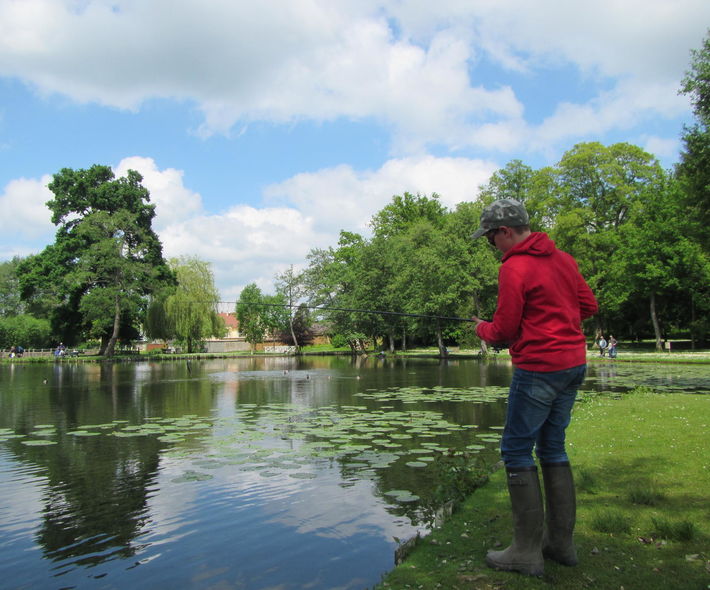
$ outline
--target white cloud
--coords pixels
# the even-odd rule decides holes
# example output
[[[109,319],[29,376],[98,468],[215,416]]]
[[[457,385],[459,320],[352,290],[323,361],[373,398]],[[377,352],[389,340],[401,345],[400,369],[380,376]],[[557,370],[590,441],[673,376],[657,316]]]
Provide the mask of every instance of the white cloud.
[[[367,233],[367,225],[373,215],[390,202],[392,197],[406,192],[430,195],[435,192],[439,194],[444,205],[454,207],[458,202],[475,200],[478,193],[478,186],[488,181],[489,177],[499,166],[493,162],[460,158],[436,158],[432,155],[388,160],[379,170],[359,172],[345,165],[312,173],[301,173],[283,182],[266,188],[265,196],[269,202],[275,201],[290,203],[315,219],[319,230],[336,232],[340,229]]]
[[[51,213],[45,203],[55,197],[46,186],[51,180],[51,176],[45,174],[40,180],[22,178],[13,180],[6,185],[3,192],[0,196],[0,232],[7,240],[7,236],[19,236],[24,239],[32,240],[54,235],[55,227],[51,222]]]
[[[168,226],[159,232],[166,257],[185,255],[196,256],[211,263],[215,274],[215,280],[224,300],[234,301],[243,287],[248,283],[255,282],[263,289],[271,291],[274,275],[291,264],[302,263],[311,248],[331,245],[330,235],[316,233],[313,221],[294,208],[257,208],[249,206],[237,206],[220,215],[203,215]]]
[[[682,144],[679,139],[675,138],[670,139],[653,136],[644,136],[639,139],[638,145],[642,146],[645,151],[660,158],[668,158],[678,153]]]
[[[252,121],[289,122],[303,120],[374,119],[392,130],[392,146],[395,154],[421,153],[429,145],[444,145],[456,150],[470,146],[505,151],[526,145],[531,133],[523,121],[524,111],[514,89],[482,76],[477,67],[483,57],[506,69],[533,73],[539,68],[568,65],[589,77],[604,81],[610,95],[593,97],[587,104],[559,105],[560,116],[579,109],[589,118],[587,133],[643,118],[675,116],[688,106],[675,97],[678,81],[688,64],[690,48],[698,47],[710,18],[710,4],[704,0],[645,0],[582,2],[508,0],[496,2],[441,1],[434,4],[417,0],[395,3],[381,1],[277,0],[250,3],[155,0],[85,0],[0,0],[0,75],[19,77],[45,93],[60,93],[80,102],[94,102],[126,109],[139,109],[145,100],[156,97],[191,101],[204,115],[200,134],[227,133]],[[550,123],[544,130],[551,141],[565,137],[563,129]]]
[[[117,177],[124,177],[130,168],[140,173],[143,177],[143,185],[149,190],[152,203],[156,205],[156,217],[153,227],[158,231],[165,227],[193,217],[202,211],[202,200],[200,195],[183,186],[183,171],[170,168],[160,171],[152,158],[134,156],[123,159],[113,170]]]
[[[688,102],[686,97],[678,96],[671,84],[645,84],[626,82],[618,85],[614,90],[602,93],[592,100],[583,104],[564,102],[559,104],[554,113],[539,125],[527,128],[528,144],[532,149],[544,149],[553,145],[567,144],[585,137],[600,138],[610,131],[631,129],[647,116],[652,109],[658,114],[664,114],[670,117],[679,116],[688,110]]]
[[[237,205],[224,212],[211,214],[199,208],[200,197],[182,185],[182,172],[170,169],[160,171],[150,158],[125,158],[116,169],[117,173],[132,168],[144,174],[144,184],[158,204],[154,227],[160,236],[166,257],[194,255],[213,264],[216,282],[224,301],[235,301],[245,284],[255,282],[266,292],[272,292],[274,276],[292,265],[303,267],[309,252],[315,248],[326,248],[337,244],[339,231],[344,230],[369,234],[368,222],[375,213],[391,201],[392,196],[406,192],[428,195],[437,192],[445,206],[452,208],[459,202],[476,200],[479,185],[486,182],[498,167],[494,162],[456,158],[437,158],[426,156],[391,160],[375,171],[358,171],[344,165],[311,173],[303,173],[264,189],[265,203],[262,207]],[[178,219],[171,213],[172,209],[191,212]],[[169,202],[171,209],[160,208]]]

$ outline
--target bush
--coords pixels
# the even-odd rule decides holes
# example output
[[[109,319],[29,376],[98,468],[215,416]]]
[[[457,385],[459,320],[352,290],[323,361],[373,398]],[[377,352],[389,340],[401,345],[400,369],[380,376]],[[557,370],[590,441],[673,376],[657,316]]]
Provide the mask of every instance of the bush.
[[[350,346],[346,337],[340,334],[334,334],[331,338],[331,345],[335,348],[346,348]]]
[[[48,348],[52,346],[52,338],[51,327],[49,321],[45,319],[38,319],[28,315],[20,315],[4,318],[0,318],[0,348],[5,349],[15,346],[21,346],[26,349],[31,348]]]

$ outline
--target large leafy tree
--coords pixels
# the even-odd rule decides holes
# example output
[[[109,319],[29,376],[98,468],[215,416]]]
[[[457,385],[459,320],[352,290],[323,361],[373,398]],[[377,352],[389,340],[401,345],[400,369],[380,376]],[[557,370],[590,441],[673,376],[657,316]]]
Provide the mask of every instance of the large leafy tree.
[[[358,292],[363,283],[362,262],[366,255],[367,241],[361,235],[351,232],[341,231],[337,248],[320,249],[312,250],[308,257],[309,267],[303,272],[303,281],[309,301],[312,305],[328,308],[356,309],[368,304],[359,298]],[[353,351],[362,349],[364,341],[372,333],[363,314],[344,311],[331,311],[324,313],[318,311],[318,317],[330,324],[331,332],[346,340]]]
[[[629,220],[632,206],[663,185],[664,173],[656,158],[636,146],[624,143],[619,143],[608,146],[593,142],[578,144],[565,153],[555,168],[556,182],[551,188],[556,210],[550,234],[560,248],[572,254],[579,263],[580,269],[594,291],[600,303],[600,314],[595,318],[599,329],[604,329],[603,323],[615,304],[610,298],[614,292],[613,286],[609,284],[609,268],[613,253],[620,248],[619,231]]]
[[[66,168],[55,174],[49,186],[55,197],[46,204],[52,212],[52,222],[58,227],[55,242],[37,255],[24,260],[18,270],[23,298],[30,300],[51,298],[54,302],[51,317],[54,331],[67,342],[73,342],[82,337],[96,337],[102,339],[101,353],[111,356],[118,338],[135,335],[149,295],[174,279],[162,255],[162,246],[151,225],[155,212],[139,173],[131,170],[123,178],[116,178],[108,166],[95,165],[88,169],[74,170]]]
[[[477,225],[481,209],[480,204],[461,206],[451,213],[442,207],[436,195],[415,197],[406,193],[404,197],[395,196],[387,206],[373,217],[374,237],[369,240],[351,232],[341,232],[338,248],[311,252],[309,268],[305,272],[305,284],[318,304],[346,309],[358,309],[438,316],[469,316],[475,311],[480,311],[482,298],[496,304],[489,291],[495,282],[496,258],[485,242],[472,242],[470,236]],[[381,337],[388,339],[393,350],[395,339],[401,334],[404,348],[407,334],[425,341],[436,340],[442,355],[446,354],[445,339],[462,340],[465,335],[461,322],[374,313],[336,311],[329,314],[335,332],[344,337],[354,350],[361,348],[361,341],[366,338],[376,341]]]
[[[608,268],[610,291],[616,292],[625,317],[633,318],[639,308],[648,310],[646,315],[652,325],[657,349],[661,349],[663,338],[676,321],[678,326],[689,326],[693,342],[703,337],[707,328],[708,288],[710,281],[710,261],[694,238],[681,230],[687,215],[683,202],[680,185],[672,176],[665,183],[634,204],[630,213],[630,221],[619,230],[620,248],[614,253]]]
[[[185,344],[188,353],[194,352],[196,345],[208,337],[213,336],[220,337],[225,335],[225,324],[216,311],[220,298],[209,263],[194,257],[183,257],[170,259],[169,263],[178,283],[172,293],[165,298],[164,313],[166,324],[174,337]],[[159,317],[161,312],[153,307],[152,314]]]
[[[443,296],[437,279],[442,275],[443,268],[438,268],[440,260],[440,238],[448,211],[440,202],[437,193],[430,196],[414,195],[405,192],[403,196],[395,195],[389,204],[373,217],[370,224],[374,231],[374,237],[370,245],[371,252],[365,257],[362,265],[367,272],[363,280],[356,283],[367,290],[367,298],[373,308],[407,313],[429,315],[442,315],[439,310],[445,309],[447,297]],[[404,320],[398,317],[369,317],[379,332],[390,334],[390,348],[394,347],[392,333],[400,326],[406,331],[423,336],[435,335],[442,355],[446,355],[441,324],[420,318]],[[422,288],[424,283],[428,283],[428,288]]]
[[[441,225],[446,210],[439,200],[439,196],[434,193],[431,197],[405,192],[403,196],[398,195],[392,196],[392,201],[374,216],[370,223],[376,236],[387,238],[403,232],[413,223],[425,219],[436,225]]]
[[[684,129],[683,137],[684,149],[677,170],[684,187],[684,196],[683,201],[687,211],[685,227],[703,247],[707,253],[710,248],[710,233],[707,229],[710,225],[710,31],[706,36],[700,49],[692,51],[691,65],[682,81],[680,92],[690,96],[696,120],[695,124]]]

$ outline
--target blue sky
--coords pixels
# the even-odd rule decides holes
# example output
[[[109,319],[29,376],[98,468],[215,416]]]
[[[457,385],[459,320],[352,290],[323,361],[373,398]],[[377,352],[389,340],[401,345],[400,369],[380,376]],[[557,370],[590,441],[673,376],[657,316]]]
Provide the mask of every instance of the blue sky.
[[[252,281],[271,293],[274,275],[292,265],[302,268],[311,249],[336,245],[339,230],[367,233],[369,219],[396,194],[438,192],[447,207],[477,199],[477,189],[497,169],[516,157],[534,168],[556,163],[564,152],[580,141],[629,142],[645,148],[669,168],[677,161],[683,125],[692,121],[688,100],[676,93],[694,48],[699,48],[710,22],[710,3],[705,0],[600,0],[596,2],[539,0],[440,0],[437,4],[420,0],[264,0],[254,3],[220,0],[0,0],[0,258],[31,255],[53,241],[54,232],[45,203],[52,195],[45,186],[62,167],[85,168],[96,163],[110,165],[121,176],[130,168],[140,171],[157,209],[155,224],[167,256],[193,255],[211,262],[223,301],[234,301],[244,286]]]

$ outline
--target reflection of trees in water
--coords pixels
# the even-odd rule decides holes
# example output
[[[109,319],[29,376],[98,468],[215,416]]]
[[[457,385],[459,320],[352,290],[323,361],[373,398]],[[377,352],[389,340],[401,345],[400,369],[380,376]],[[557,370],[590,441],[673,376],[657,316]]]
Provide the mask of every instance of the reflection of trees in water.
[[[209,416],[219,398],[232,382],[211,378],[215,372],[264,371],[276,373],[261,379],[232,379],[238,384],[239,402],[263,404],[268,415],[268,404],[299,401],[306,408],[334,404],[364,406],[371,410],[380,410],[383,404],[353,396],[367,389],[416,385],[426,387],[437,385],[466,387],[497,384],[477,365],[454,362],[444,365],[426,359],[360,359],[349,357],[316,357],[307,359],[294,358],[252,359],[193,363],[190,369],[184,361],[133,364],[123,363],[29,368],[25,377],[13,378],[13,396],[0,396],[0,410],[7,426],[13,426],[16,432],[30,433],[37,423],[53,423],[57,426],[56,446],[38,448],[12,444],[21,462],[41,465],[48,479],[41,527],[36,536],[47,557],[55,561],[74,559],[77,563],[94,564],[116,557],[128,558],[141,549],[137,539],[149,520],[148,497],[157,475],[162,444],[153,435],[130,438],[114,438],[104,431],[97,437],[75,437],[65,433],[87,424],[104,424],[120,418],[139,425],[148,418],[186,415]],[[352,461],[352,456],[341,462],[343,477],[364,477],[377,483],[381,490],[408,489],[423,496],[425,487],[434,485],[429,468],[373,469],[367,476],[343,464]],[[425,404],[418,408],[444,412],[448,420],[461,424],[493,425],[502,423],[502,401],[494,404],[452,403]],[[471,444],[473,431],[453,432],[447,440]],[[500,377],[509,382],[509,367],[503,367]],[[402,513],[413,511],[415,504],[402,506]],[[386,403],[403,410],[400,402]],[[405,445],[420,446],[414,438]],[[263,410],[254,408],[258,418]]]
[[[130,557],[137,549],[133,542],[149,518],[147,504],[148,490],[155,480],[159,461],[159,443],[154,437],[144,436],[137,440],[113,439],[103,436],[76,442],[75,446],[68,441],[64,445],[52,448],[46,465],[49,482],[44,498],[46,504],[43,511],[42,524],[36,539],[48,558],[59,561],[81,556],[79,563],[86,565],[99,563],[111,557]]]
[[[499,457],[498,443],[482,442],[474,436],[483,433],[491,426],[502,426],[504,422],[506,403],[504,399],[494,401],[481,403],[463,402],[444,402],[422,405],[415,408],[394,404],[399,411],[427,411],[441,412],[446,420],[458,424],[477,424],[481,429],[456,430],[439,437],[421,437],[414,435],[408,439],[399,440],[403,447],[393,449],[375,448],[356,454],[340,456],[336,459],[345,487],[352,486],[357,479],[369,479],[375,483],[381,494],[391,490],[407,490],[420,497],[418,501],[399,504],[390,497],[390,513],[409,518],[413,524],[429,524],[435,513],[448,501],[461,499],[454,496],[463,491],[467,493],[481,483],[478,480],[482,472],[487,473]],[[408,450],[426,448],[427,443],[435,443],[457,452],[430,451],[436,460],[421,468],[410,467],[405,463],[418,461],[418,454],[408,454]],[[401,456],[386,469],[369,469],[365,457],[378,454],[387,455],[395,454]],[[466,445],[479,444],[489,448],[476,452],[466,450]],[[461,477],[460,473],[469,473],[470,477]]]
[[[119,418],[133,424],[141,424],[149,417],[209,415],[218,391],[209,379],[201,379],[199,368],[190,373],[184,363],[96,363],[81,365],[61,364],[22,368],[26,371],[10,374],[13,396],[0,396],[3,425],[21,434],[31,435],[36,424],[51,423],[56,427],[56,434],[51,437],[58,445],[42,447],[25,446],[18,442],[10,446],[21,463],[39,465],[47,480],[43,499],[42,521],[36,540],[50,560],[59,561],[76,558],[78,563],[95,564],[114,557],[130,557],[140,548],[134,543],[148,520],[148,491],[155,482],[163,444],[153,435],[126,438],[112,437],[109,430],[92,430],[101,434],[92,438],[66,434],[87,424],[107,424]]]

